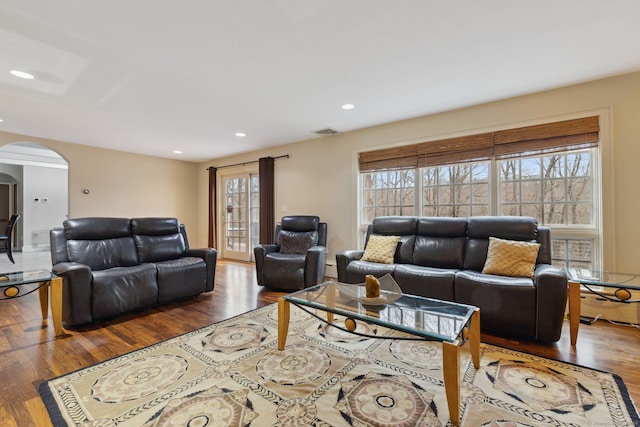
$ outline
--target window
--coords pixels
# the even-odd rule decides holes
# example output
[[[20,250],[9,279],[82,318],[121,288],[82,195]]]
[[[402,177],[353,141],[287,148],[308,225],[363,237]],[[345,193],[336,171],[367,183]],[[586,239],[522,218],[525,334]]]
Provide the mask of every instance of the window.
[[[420,215],[427,216],[455,216],[460,217],[476,215],[488,215],[489,209],[489,162],[480,162],[434,167],[426,167],[421,169],[422,183],[422,196]]]
[[[254,257],[253,248],[259,244],[260,230],[260,208],[259,175],[251,172],[250,177],[250,243],[250,260],[254,262]]]
[[[504,160],[498,162],[499,207],[497,211],[498,215],[523,215],[537,217],[540,224],[548,226],[552,229],[552,250],[553,264],[560,267],[589,268],[599,264],[594,249],[599,237],[595,193],[596,176],[593,172],[593,159],[597,149],[575,150],[544,156]]]
[[[588,118],[474,136],[471,140],[472,152],[464,151],[465,137],[392,149],[379,150],[361,155],[361,230],[363,234],[375,216],[394,215],[446,216],[509,215],[536,217],[540,224],[552,228],[552,250],[553,264],[560,267],[597,268],[601,265],[600,254],[600,213],[598,196],[600,185],[597,163],[598,149],[598,126],[597,117]],[[393,153],[400,153],[399,161],[394,164]],[[433,154],[424,155],[424,144],[432,144],[426,150]],[[487,140],[491,141],[491,154],[487,154]]]
[[[364,223],[371,223],[374,217],[390,215],[409,216],[415,214],[415,170],[386,170],[363,174],[363,201]]]

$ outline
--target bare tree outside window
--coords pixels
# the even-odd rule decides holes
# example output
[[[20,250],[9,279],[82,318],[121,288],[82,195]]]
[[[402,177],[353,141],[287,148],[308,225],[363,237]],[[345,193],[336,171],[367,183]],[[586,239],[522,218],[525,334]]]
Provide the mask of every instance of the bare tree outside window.
[[[478,163],[470,163],[422,168],[422,215],[429,216],[447,216],[464,217],[474,215],[487,215],[489,210],[489,162],[480,162]]]
[[[415,215],[415,169],[406,169],[404,170],[388,170],[363,173],[363,223],[367,224],[372,222],[374,218],[378,216],[397,215],[404,216]]]
[[[594,204],[592,191],[593,181],[591,162],[592,155],[588,149],[571,152],[557,153],[551,155],[526,158],[507,159],[499,161],[500,215],[524,215],[536,217],[540,224],[555,227],[591,226],[595,228],[593,208]],[[566,238],[553,240],[553,252],[554,264],[566,267],[586,268],[591,265],[593,257],[593,238],[583,239],[574,239]]]

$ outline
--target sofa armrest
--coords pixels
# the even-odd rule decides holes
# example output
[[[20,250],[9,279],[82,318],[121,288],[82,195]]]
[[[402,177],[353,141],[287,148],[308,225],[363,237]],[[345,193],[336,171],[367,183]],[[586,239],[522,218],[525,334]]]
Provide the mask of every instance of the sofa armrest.
[[[262,244],[254,247],[254,255],[256,266],[256,276],[258,285],[264,286],[264,277],[263,272],[264,260],[267,254],[279,251],[279,246],[274,244]]]
[[[323,282],[326,269],[327,248],[324,246],[313,246],[308,250],[305,262],[305,287],[313,286]]]
[[[84,264],[73,262],[62,262],[52,266],[53,273],[63,278],[63,322],[69,325],[88,323],[93,320],[91,311],[92,279],[92,273],[90,267]]]
[[[186,249],[186,255],[188,256],[201,258],[205,261],[206,265],[206,280],[205,291],[211,291],[214,289],[215,281],[215,276],[217,257],[217,253],[216,249],[212,248],[198,248],[196,249]]]
[[[568,290],[568,279],[565,271],[549,264],[537,264],[534,274],[534,283],[536,287],[537,307],[537,334],[536,339],[543,342],[554,342],[559,340],[561,334],[566,306]]]
[[[348,250],[344,251],[340,251],[336,253],[336,264],[339,282],[346,282],[346,269],[349,263],[355,260],[360,260],[364,254],[364,250]]]

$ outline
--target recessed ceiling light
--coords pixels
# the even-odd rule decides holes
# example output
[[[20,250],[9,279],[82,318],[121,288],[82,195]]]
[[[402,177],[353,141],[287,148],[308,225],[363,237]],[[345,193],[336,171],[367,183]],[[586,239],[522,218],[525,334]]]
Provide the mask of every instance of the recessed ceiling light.
[[[4,121],[1,117],[0,119],[0,123],[2,123]]]
[[[341,106],[342,109],[346,110],[350,110],[355,108],[355,106],[354,104],[346,103]]]
[[[242,132],[238,132],[234,134],[238,137],[245,137],[246,135],[246,134]]]
[[[9,71],[9,73],[16,77],[23,79],[27,79],[30,80],[35,78],[36,77],[32,74],[24,71],[13,69]]]
[[[173,153],[176,154],[182,154],[182,151],[178,150],[174,150]]]

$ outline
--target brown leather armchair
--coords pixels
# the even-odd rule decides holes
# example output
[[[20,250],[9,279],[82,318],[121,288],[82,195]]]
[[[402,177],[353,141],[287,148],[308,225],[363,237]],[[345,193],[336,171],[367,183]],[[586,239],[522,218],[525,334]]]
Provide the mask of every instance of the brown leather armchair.
[[[327,250],[326,246],[327,232],[327,224],[319,221],[319,216],[284,216],[280,223],[276,224],[274,244],[265,244],[259,245],[254,248],[258,285],[276,289],[289,291],[302,289],[323,282],[326,268]]]

